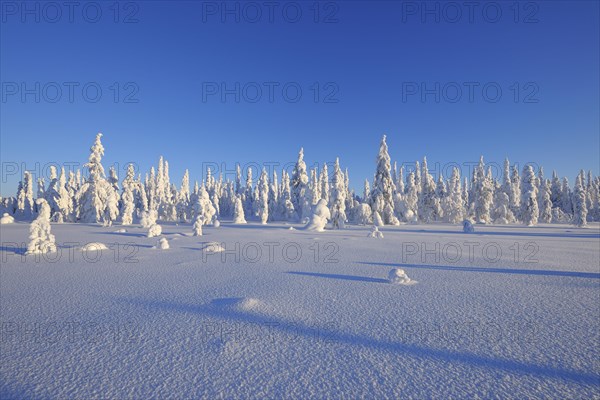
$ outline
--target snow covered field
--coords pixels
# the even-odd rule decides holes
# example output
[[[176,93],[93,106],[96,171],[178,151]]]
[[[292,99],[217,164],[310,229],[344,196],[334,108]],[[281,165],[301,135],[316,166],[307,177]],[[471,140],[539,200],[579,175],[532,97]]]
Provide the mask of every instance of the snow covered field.
[[[477,226],[474,234],[464,234],[460,225],[442,224],[387,226],[380,229],[385,238],[370,238],[371,226],[351,226],[338,231],[310,232],[284,223],[235,225],[223,220],[220,227],[204,226],[203,236],[193,237],[191,224],[163,224],[161,237],[146,238],[147,228],[87,224],[51,224],[59,253],[23,256],[27,244],[29,223],[1,225],[0,310],[0,398],[318,398],[503,397],[600,398],[600,230],[597,222],[584,229],[555,224],[526,227],[521,225]],[[388,272],[401,267],[414,285],[389,284]],[[109,249],[81,251],[81,247],[92,242],[104,243]],[[159,238],[168,238],[169,250],[157,249]]]

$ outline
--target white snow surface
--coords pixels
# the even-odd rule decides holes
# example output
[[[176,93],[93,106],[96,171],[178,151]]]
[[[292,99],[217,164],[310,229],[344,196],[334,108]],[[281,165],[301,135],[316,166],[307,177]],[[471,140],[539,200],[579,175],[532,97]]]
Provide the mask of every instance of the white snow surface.
[[[0,303],[0,399],[17,398],[179,398],[600,398],[600,227],[594,222],[586,229],[563,225],[540,225],[536,227],[478,225],[476,233],[464,234],[461,225],[441,224],[386,226],[385,239],[368,241],[369,226],[348,226],[342,230],[326,230],[317,234],[283,224],[250,222],[241,226],[222,220],[220,229],[206,226],[202,237],[188,236],[192,225],[161,223],[171,248],[161,253],[152,249],[157,239],[145,237],[147,229],[129,225],[127,233],[117,233],[111,228],[88,224],[51,224],[59,252],[46,255],[24,255],[30,224],[18,223],[1,226]],[[84,259],[85,252],[73,251],[88,243],[106,243],[99,260]],[[417,285],[391,285],[387,277],[391,269],[402,269]],[[208,251],[207,242],[223,245],[225,252]]]

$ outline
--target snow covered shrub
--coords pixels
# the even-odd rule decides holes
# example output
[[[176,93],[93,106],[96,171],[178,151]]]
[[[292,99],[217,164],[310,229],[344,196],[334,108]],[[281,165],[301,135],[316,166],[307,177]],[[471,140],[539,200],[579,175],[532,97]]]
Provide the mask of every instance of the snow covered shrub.
[[[2,217],[0,219],[0,225],[9,224],[14,223],[14,218],[7,213],[4,213]]]
[[[408,285],[416,283],[416,281],[411,280],[406,274],[404,270],[399,268],[394,268],[389,272],[388,277],[389,282],[393,284]]]
[[[163,250],[169,249],[170,248],[169,243],[167,239],[163,237],[158,241],[157,248]]]
[[[312,213],[310,217],[309,221],[305,227],[306,230],[315,231],[323,231],[327,223],[331,216],[329,209],[324,199],[320,199],[316,205],[312,207]]]
[[[45,199],[38,199],[36,202],[38,209],[38,217],[30,224],[30,233],[29,237],[30,241],[28,245],[26,254],[39,254],[51,252],[56,252],[55,237],[51,234],[50,219],[50,207]]]
[[[220,227],[220,222],[219,220],[215,218],[213,224],[214,227],[216,228]]]
[[[380,231],[379,231],[377,226],[373,226],[372,230],[371,231],[368,235],[368,237],[373,238],[383,239],[384,237],[383,233]]]
[[[466,233],[474,233],[474,227],[471,221],[469,220],[464,220],[463,223],[463,232]]]
[[[147,236],[148,238],[160,236],[162,232],[162,228],[160,225],[156,224],[155,224],[151,226],[150,227],[147,234]]]

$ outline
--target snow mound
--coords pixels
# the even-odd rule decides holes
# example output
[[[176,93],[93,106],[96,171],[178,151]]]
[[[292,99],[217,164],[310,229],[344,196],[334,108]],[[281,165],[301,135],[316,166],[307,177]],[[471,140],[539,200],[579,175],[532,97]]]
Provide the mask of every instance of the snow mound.
[[[467,220],[464,220],[463,223],[463,232],[466,233],[473,233],[474,231],[474,227],[471,221]]]
[[[7,213],[4,213],[2,217],[0,219],[0,223],[1,225],[14,223],[14,218]]]
[[[220,221],[217,219],[216,218],[213,224],[213,226],[217,228],[220,227]]]
[[[208,242],[203,248],[203,250],[209,252],[213,253],[217,253],[225,251],[225,248],[218,242]]]
[[[261,308],[262,304],[263,305],[261,301],[257,299],[253,298],[243,298],[236,307],[242,310],[249,311]]]
[[[295,230],[295,228],[291,226],[287,229],[290,230]]]
[[[244,298],[236,298],[216,299],[212,301],[213,306],[221,307],[237,311],[243,311],[245,312],[252,311],[256,312],[264,309],[265,303],[258,299],[249,297]]]
[[[108,250],[108,248],[105,244],[98,242],[92,242],[84,245],[81,249],[83,251],[95,251]]]
[[[373,238],[383,239],[384,237],[383,233],[380,231],[379,230],[377,226],[373,226],[372,230],[371,231],[368,235],[368,237]]]
[[[162,237],[158,242],[157,248],[163,250],[170,249],[169,242],[166,238]]]
[[[415,281],[410,279],[406,274],[404,270],[399,268],[395,268],[390,271],[388,275],[388,280],[389,278],[390,283],[394,284],[405,285],[412,285],[418,283]]]
[[[162,231],[162,227],[160,225],[156,224],[155,224],[151,226],[150,227],[147,234],[148,239],[149,238],[154,237],[161,235]]]
[[[125,229],[117,229],[119,230],[115,230],[114,233],[127,233],[127,230]]]

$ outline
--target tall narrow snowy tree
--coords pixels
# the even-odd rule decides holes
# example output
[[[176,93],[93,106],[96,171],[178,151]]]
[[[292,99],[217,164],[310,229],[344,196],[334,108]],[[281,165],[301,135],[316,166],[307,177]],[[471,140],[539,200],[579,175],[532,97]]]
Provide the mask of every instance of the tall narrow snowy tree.
[[[23,180],[20,182],[19,187],[17,194],[17,204],[16,217],[25,220],[29,220],[33,217],[34,213],[33,187],[33,183],[30,171],[25,171],[23,175]]]
[[[269,210],[268,209],[268,202],[269,184],[266,169],[263,168],[262,172],[259,178],[258,187],[259,196],[258,197],[258,215],[260,220],[262,224],[267,224]]]
[[[584,187],[584,183],[580,174],[576,180],[575,187],[573,193],[573,202],[572,200],[573,208],[573,224],[579,227],[585,227],[587,224],[587,215],[588,213],[586,201],[586,192]]]
[[[521,182],[521,209],[520,213],[522,222],[526,225],[530,226],[538,224],[539,212],[537,196],[536,176],[531,165],[526,165],[523,170]]]
[[[378,212],[383,220],[384,224],[399,224],[394,212],[394,199],[393,195],[395,191],[395,184],[392,179],[390,157],[388,153],[388,147],[386,141],[386,135],[383,135],[380,145],[379,152],[376,159],[376,170],[369,203],[373,213]]]
[[[345,207],[345,197],[344,176],[339,165],[339,158],[336,158],[331,191],[331,200],[332,204],[330,214],[333,229],[340,229],[344,228],[346,220]]]
[[[310,215],[310,206],[307,197],[308,182],[309,180],[306,169],[306,165],[303,158],[304,156],[303,148],[301,148],[298,155],[298,159],[293,170],[290,183],[291,195],[292,196],[291,200],[300,220],[304,219]]]

